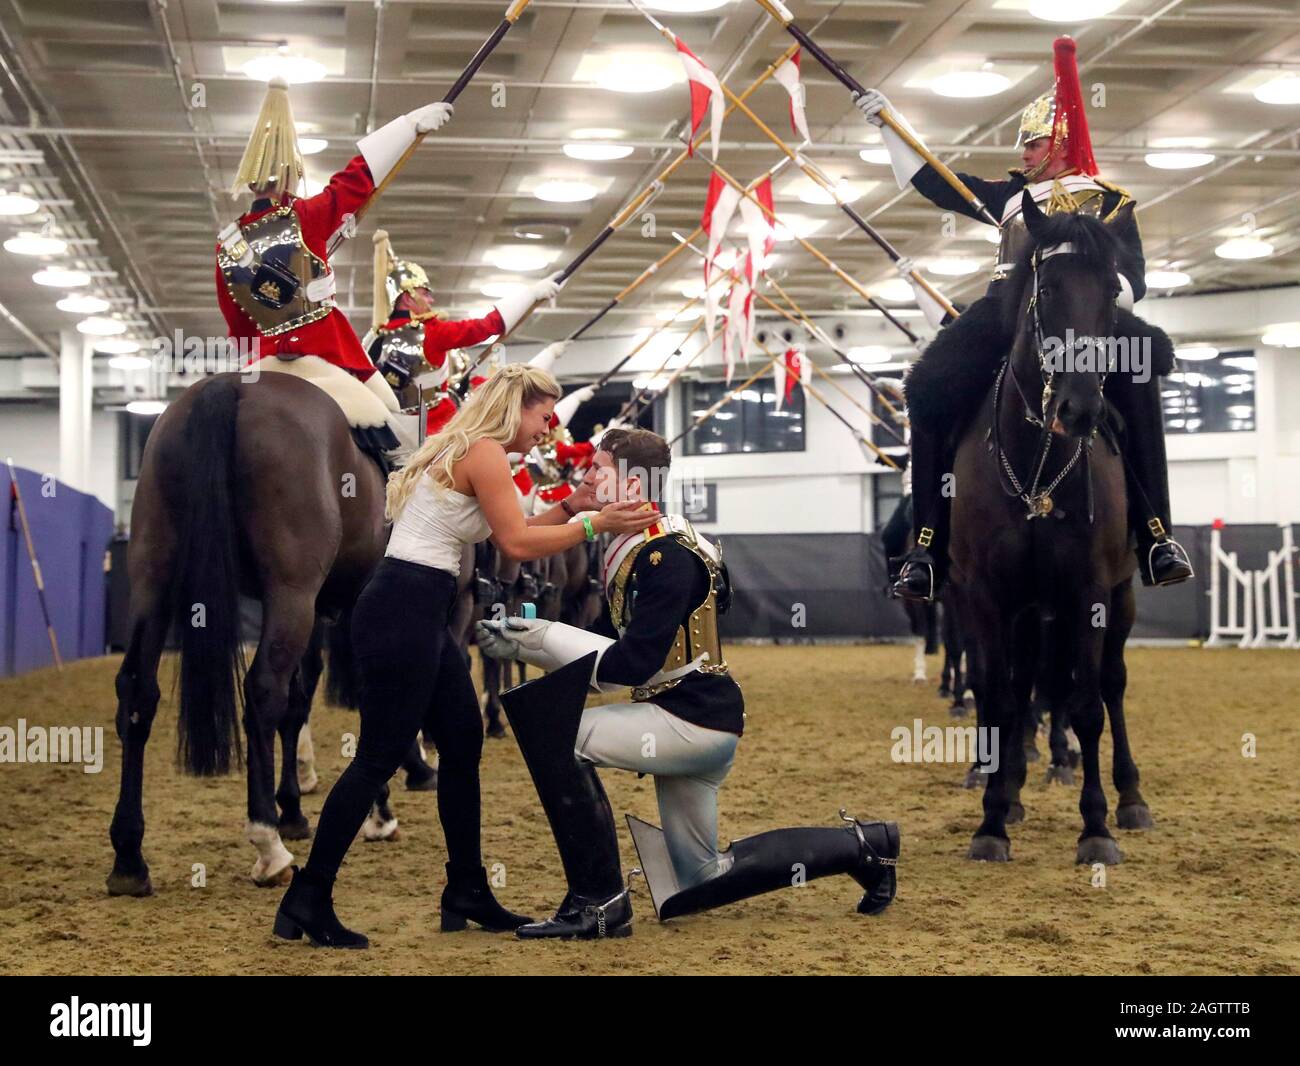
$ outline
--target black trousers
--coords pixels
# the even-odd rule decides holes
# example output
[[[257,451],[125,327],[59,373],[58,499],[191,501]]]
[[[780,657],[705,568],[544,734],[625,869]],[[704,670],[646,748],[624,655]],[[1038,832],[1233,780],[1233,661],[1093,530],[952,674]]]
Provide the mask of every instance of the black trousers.
[[[324,804],[306,870],[333,880],[381,787],[394,775],[420,729],[436,744],[439,754],[438,809],[446,840],[449,867],[470,873],[481,867],[479,766],[483,737],[479,706],[466,663],[446,626],[455,600],[456,578],[446,571],[385,557],[362,592],[354,608],[351,635],[360,678],[361,731],[356,756],[330,792]]]

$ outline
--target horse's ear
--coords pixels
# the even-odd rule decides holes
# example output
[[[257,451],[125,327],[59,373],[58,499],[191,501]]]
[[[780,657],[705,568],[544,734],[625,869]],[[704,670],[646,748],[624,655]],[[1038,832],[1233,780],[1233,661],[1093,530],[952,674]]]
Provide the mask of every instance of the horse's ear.
[[[1027,189],[1022,194],[1022,214],[1029,232],[1036,242],[1040,240],[1043,228],[1047,217],[1039,207]]]
[[[1132,223],[1136,205],[1134,201],[1129,200],[1116,210],[1108,220],[1108,225],[1118,228],[1125,228]]]

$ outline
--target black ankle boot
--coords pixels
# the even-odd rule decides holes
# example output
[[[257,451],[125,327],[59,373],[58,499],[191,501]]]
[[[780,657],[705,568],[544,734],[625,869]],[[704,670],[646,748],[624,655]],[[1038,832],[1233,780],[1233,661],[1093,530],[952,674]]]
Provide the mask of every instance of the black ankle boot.
[[[1173,537],[1167,537],[1150,544],[1145,553],[1139,548],[1140,573],[1143,585],[1149,587],[1160,587],[1181,583],[1195,575],[1189,558],[1184,548]]]
[[[332,895],[333,881],[318,876],[294,866],[291,884],[282,900],[274,921],[273,932],[275,936],[289,940],[299,940],[304,934],[315,947],[362,949],[369,947],[368,937],[345,928],[334,913]]]
[[[603,900],[589,899],[569,893],[554,917],[542,921],[521,926],[515,930],[520,939],[591,939],[628,937],[632,934],[632,908],[629,893],[624,889],[610,898]]]
[[[900,845],[900,838],[897,822],[863,822],[848,818],[843,809],[840,816],[850,823],[859,843],[860,855],[858,867],[849,873],[863,888],[865,893],[857,907],[858,914],[877,915],[892,902],[896,893],[897,883],[896,871]]]
[[[440,925],[443,932],[463,931],[470,920],[490,932],[510,931],[535,921],[531,917],[513,913],[502,907],[494,897],[488,883],[485,869],[481,867],[460,873],[449,863],[446,867],[448,881],[441,898],[440,911]]]

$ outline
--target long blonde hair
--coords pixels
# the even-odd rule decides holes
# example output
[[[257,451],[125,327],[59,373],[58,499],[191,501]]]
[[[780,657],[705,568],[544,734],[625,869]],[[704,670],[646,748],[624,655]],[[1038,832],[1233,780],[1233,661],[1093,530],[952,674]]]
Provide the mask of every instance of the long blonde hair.
[[[476,441],[486,438],[505,446],[512,442],[519,431],[523,408],[548,398],[559,399],[562,394],[559,384],[549,372],[523,363],[513,363],[498,367],[478,389],[473,391],[442,431],[429,438],[413,453],[405,466],[391,474],[387,483],[386,518],[395,521],[426,471],[439,487],[450,490],[454,484],[453,468]]]

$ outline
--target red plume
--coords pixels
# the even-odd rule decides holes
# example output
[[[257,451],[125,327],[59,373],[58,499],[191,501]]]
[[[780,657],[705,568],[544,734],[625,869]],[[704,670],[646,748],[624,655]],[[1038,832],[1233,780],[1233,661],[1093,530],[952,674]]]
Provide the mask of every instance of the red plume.
[[[1092,148],[1076,61],[1076,42],[1068,36],[1060,36],[1053,43],[1055,71],[1055,112],[1052,135],[1053,146],[1058,148],[1067,165],[1086,175],[1096,175],[1099,171]]]

